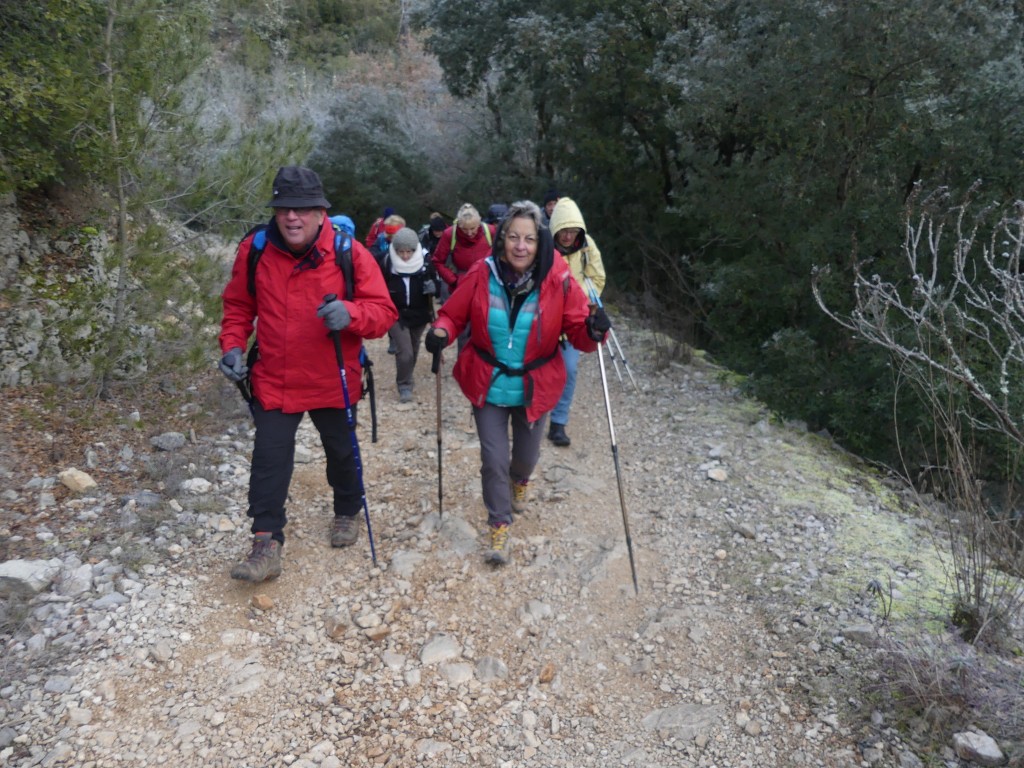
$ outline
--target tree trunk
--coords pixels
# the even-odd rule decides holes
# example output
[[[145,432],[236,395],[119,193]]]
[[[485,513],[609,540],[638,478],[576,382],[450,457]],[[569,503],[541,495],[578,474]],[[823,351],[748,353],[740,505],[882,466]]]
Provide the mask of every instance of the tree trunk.
[[[115,307],[111,326],[108,330],[103,371],[100,383],[99,396],[104,400],[110,396],[109,388],[114,368],[120,356],[124,336],[121,331],[125,324],[128,283],[129,245],[127,235],[127,208],[126,177],[119,139],[116,109],[115,75],[113,42],[115,22],[118,13],[117,0],[108,0],[108,14],[104,41],[106,49],[105,59],[108,107],[108,127],[116,175],[117,215],[117,230],[114,244],[117,261],[118,278],[115,296]]]

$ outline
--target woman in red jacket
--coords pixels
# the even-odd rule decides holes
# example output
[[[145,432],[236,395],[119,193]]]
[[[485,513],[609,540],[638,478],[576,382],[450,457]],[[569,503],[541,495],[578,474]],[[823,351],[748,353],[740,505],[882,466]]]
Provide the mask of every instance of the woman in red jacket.
[[[256,582],[279,576],[286,521],[285,503],[292,473],[296,431],[306,411],[319,432],[326,453],[327,479],[335,494],[331,546],[348,546],[357,540],[362,496],[331,332],[339,332],[347,379],[355,384],[348,393],[353,404],[359,397],[361,339],[382,337],[398,317],[380,270],[367,249],[352,241],[353,300],[324,301],[325,294],[346,295],[345,278],[335,258],[335,234],[325,214],[328,207],[318,175],[305,167],[287,166],[280,169],[273,183],[273,217],[265,230],[266,240],[250,287],[249,265],[254,235],[244,239],[238,249],[230,279],[223,293],[220,370],[234,382],[250,377],[253,396],[252,409],[256,427],[248,499],[254,537],[250,555],[232,569],[231,577]],[[256,326],[259,355],[249,375],[243,351]]]
[[[477,209],[468,202],[460,207],[455,222],[443,232],[432,257],[435,270],[453,292],[460,276],[466,273],[472,265],[490,255],[496,229],[494,224],[484,224]]]
[[[513,511],[524,512],[529,480],[538,460],[546,417],[558,401],[567,378],[559,341],[563,333],[574,347],[592,353],[610,328],[610,320],[599,307],[591,315],[585,294],[572,277],[563,258],[555,258],[551,231],[541,226],[541,210],[531,201],[513,203],[497,234],[492,255],[473,265],[460,280],[459,288],[443,306],[424,343],[428,351],[436,355],[468,326],[470,339],[459,354],[453,374],[472,406],[481,448],[482,496],[487,510],[491,544],[484,559],[497,565],[508,562],[510,555],[509,529]],[[513,435],[509,444],[509,424]]]

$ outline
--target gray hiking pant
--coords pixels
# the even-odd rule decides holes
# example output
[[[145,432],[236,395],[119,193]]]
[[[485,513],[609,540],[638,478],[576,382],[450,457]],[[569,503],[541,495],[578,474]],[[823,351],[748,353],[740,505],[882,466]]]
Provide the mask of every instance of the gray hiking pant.
[[[547,418],[546,414],[532,424],[527,421],[525,407],[505,407],[487,404],[479,408],[474,407],[473,412],[481,448],[481,473],[483,501],[488,514],[488,523],[492,526],[512,524],[512,515],[510,482],[529,480],[538,460]],[[509,439],[509,427],[511,423],[511,446]]]
[[[396,385],[400,388],[413,388],[413,375],[419,351],[420,344],[426,325],[419,326],[414,328],[402,327],[397,321],[388,331],[389,338],[395,344],[396,372]]]

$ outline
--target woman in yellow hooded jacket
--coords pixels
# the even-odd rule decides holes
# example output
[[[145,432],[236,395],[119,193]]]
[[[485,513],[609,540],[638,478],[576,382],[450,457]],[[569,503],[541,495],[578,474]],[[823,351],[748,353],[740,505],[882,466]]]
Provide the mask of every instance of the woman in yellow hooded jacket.
[[[583,217],[575,201],[568,197],[560,197],[551,214],[550,223],[555,249],[568,264],[573,277],[586,293],[593,313],[596,303],[592,295],[594,290],[599,298],[607,281],[600,251],[594,241],[587,232]],[[574,394],[580,352],[570,345],[563,345],[563,357],[566,368],[566,381],[561,397],[551,414],[548,438],[555,446],[568,447],[572,443],[566,432],[570,410]]]

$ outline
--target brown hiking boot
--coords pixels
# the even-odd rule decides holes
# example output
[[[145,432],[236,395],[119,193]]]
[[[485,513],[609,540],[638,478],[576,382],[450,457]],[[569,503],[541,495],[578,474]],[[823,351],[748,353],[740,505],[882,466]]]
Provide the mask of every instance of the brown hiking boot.
[[[509,534],[510,526],[506,525],[491,526],[489,530],[490,546],[484,554],[485,562],[496,565],[501,565],[506,564],[510,561],[511,545]]]
[[[356,542],[359,536],[360,528],[360,518],[358,514],[351,516],[335,516],[332,524],[331,541],[331,546],[337,548],[350,546]]]
[[[277,541],[273,539],[271,533],[257,533],[254,537],[251,550],[246,559],[234,566],[230,574],[232,578],[256,583],[276,578],[282,573],[281,556],[282,545]]]
[[[518,514],[522,514],[527,511],[528,489],[529,480],[524,480],[520,481],[511,481],[511,501],[512,511]]]

